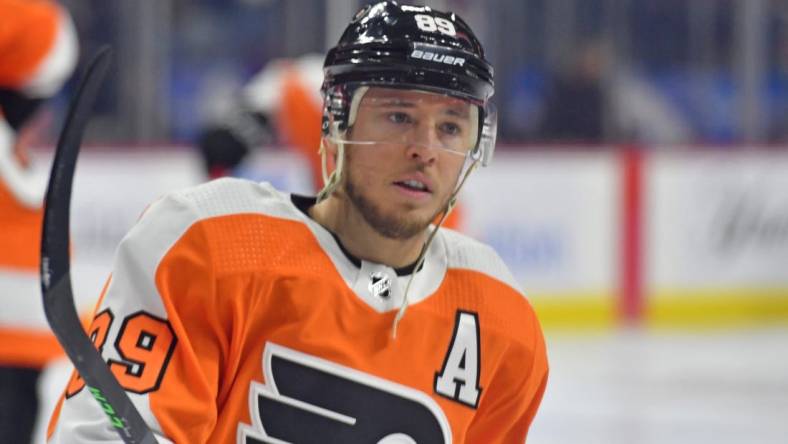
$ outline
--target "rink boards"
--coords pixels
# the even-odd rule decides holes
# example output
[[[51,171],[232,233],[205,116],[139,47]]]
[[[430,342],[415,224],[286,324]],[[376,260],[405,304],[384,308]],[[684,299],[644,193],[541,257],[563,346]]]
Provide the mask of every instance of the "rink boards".
[[[499,151],[490,168],[475,172],[460,197],[464,231],[494,246],[506,261],[547,327],[593,328],[635,323],[659,326],[699,327],[788,321],[788,152],[753,150],[730,151],[654,149],[635,155],[622,151],[555,148]],[[118,148],[86,150],[79,162],[73,202],[72,225],[75,265],[82,277],[76,284],[84,304],[89,305],[109,272],[113,249],[148,204],[167,191],[201,182],[200,162],[189,148],[155,147],[136,149]],[[254,156],[238,174],[301,192],[309,192],[311,186],[305,161],[280,150]]]

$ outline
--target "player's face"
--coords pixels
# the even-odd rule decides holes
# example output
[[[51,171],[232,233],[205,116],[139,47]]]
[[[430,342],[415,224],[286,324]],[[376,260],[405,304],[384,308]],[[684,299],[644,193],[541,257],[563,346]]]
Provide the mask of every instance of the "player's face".
[[[371,88],[360,102],[355,122],[347,134],[347,161],[344,184],[347,196],[369,224],[380,234],[388,238],[407,239],[421,233],[445,207],[455,186],[475,137],[473,105],[459,99],[437,94],[408,90]]]

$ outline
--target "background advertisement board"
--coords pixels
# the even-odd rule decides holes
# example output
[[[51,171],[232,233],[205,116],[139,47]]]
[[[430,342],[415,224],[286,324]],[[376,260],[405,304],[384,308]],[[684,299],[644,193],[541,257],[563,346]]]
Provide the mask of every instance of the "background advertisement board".
[[[622,320],[623,281],[633,272],[643,276],[636,294],[644,308],[635,322],[700,325],[706,323],[759,322],[765,319],[788,319],[788,173],[788,155],[768,152],[712,153],[655,151],[638,158],[641,179],[634,196],[641,217],[625,217],[624,197],[632,184],[621,179],[631,163],[621,162],[621,152],[606,150],[588,151],[563,149],[554,151],[505,151],[497,153],[491,168],[476,170],[460,194],[461,230],[493,246],[503,258],[547,325],[576,327],[613,325]],[[189,148],[149,147],[141,150],[115,147],[111,149],[88,149],[82,154],[76,176],[72,208],[72,243],[74,247],[75,290],[84,309],[91,307],[110,271],[115,248],[146,207],[166,192],[198,184],[204,179],[199,158]],[[306,163],[298,156],[280,149],[257,152],[236,173],[253,181],[269,181],[279,188],[310,195],[312,187]],[[635,252],[642,258],[634,271],[621,261],[627,238],[620,233],[633,221],[642,225],[633,231],[641,235]],[[38,161],[42,166],[49,161],[43,154]]]

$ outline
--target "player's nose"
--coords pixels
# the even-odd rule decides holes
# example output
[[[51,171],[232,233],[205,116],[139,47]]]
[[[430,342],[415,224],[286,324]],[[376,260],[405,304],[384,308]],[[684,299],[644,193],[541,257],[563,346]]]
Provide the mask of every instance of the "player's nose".
[[[440,141],[438,135],[438,131],[435,124],[431,121],[422,122],[415,127],[411,138],[408,143],[408,155],[412,158],[421,160],[429,163],[434,162],[437,157],[440,147]]]

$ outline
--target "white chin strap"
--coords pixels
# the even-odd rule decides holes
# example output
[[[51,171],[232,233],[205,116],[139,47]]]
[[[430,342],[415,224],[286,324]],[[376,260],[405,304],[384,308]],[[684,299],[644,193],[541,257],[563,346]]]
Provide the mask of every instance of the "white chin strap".
[[[472,172],[479,164],[479,160],[475,159],[471,164],[466,171],[454,191],[451,195],[441,216],[438,222],[430,233],[420,252],[414,271],[412,272],[405,289],[402,302],[394,319],[392,326],[392,338],[396,339],[397,330],[399,322],[403,319],[409,304],[409,290],[416,274],[421,269],[426,256],[427,251],[439,229],[455,206],[459,192]]]
[[[340,181],[344,166],[344,142],[338,141],[334,142],[337,148],[336,163],[335,168],[329,176],[328,171],[327,160],[328,154],[325,145],[325,141],[321,140],[319,151],[321,158],[322,173],[324,184],[322,188],[317,195],[317,203],[321,202],[330,196],[336,188]]]
[[[439,229],[449,214],[455,206],[458,194],[473,170],[479,165],[480,159],[478,158],[473,160],[449,199],[443,212],[438,222],[430,233],[421,250],[412,273],[405,288],[402,302],[392,323],[392,338],[396,339],[397,329],[400,322],[404,317],[409,303],[409,291],[415,276],[422,267],[427,251]],[[323,188],[318,192],[317,199],[318,203],[329,197],[340,183],[344,168],[345,154],[344,150],[345,144],[342,137],[332,137],[337,149],[335,169],[328,175],[327,159],[328,153],[325,147],[325,137],[321,142],[319,153],[321,157],[322,174],[324,183]],[[347,128],[351,127],[357,116],[359,105],[364,95],[370,87],[362,86],[357,89],[352,98],[349,110]],[[334,134],[339,134],[338,123],[331,122],[332,126],[329,131]],[[473,118],[474,122],[478,120]]]

